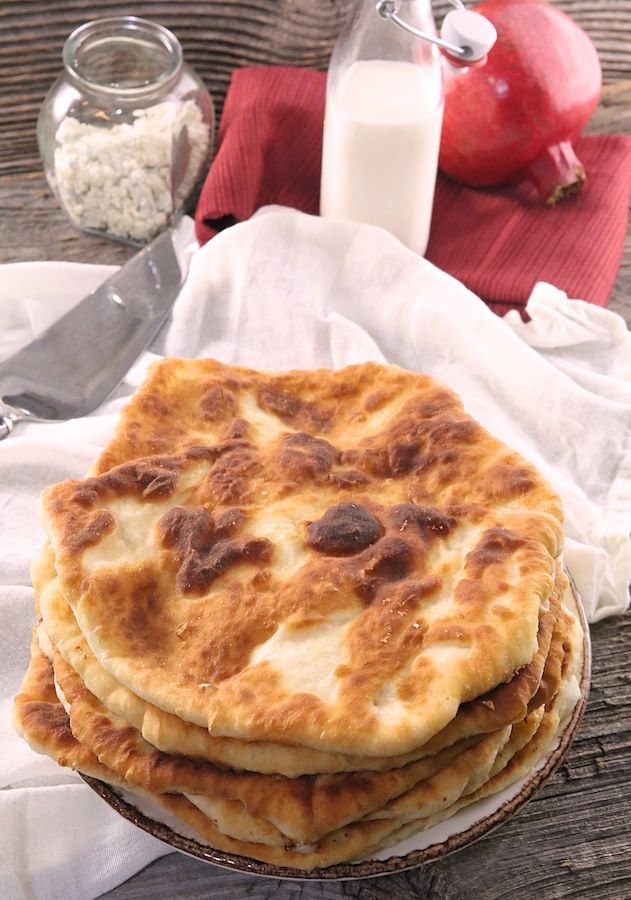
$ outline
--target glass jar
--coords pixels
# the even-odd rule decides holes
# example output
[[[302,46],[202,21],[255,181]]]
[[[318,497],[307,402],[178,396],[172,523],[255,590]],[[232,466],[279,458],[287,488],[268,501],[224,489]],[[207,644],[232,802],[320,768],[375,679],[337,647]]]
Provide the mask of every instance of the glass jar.
[[[399,27],[380,14],[376,0],[358,0],[353,18],[335,45],[328,71],[321,186],[321,215],[331,218],[356,221],[385,227],[416,253],[424,254],[428,241],[437,169],[443,110],[443,87],[441,58],[437,47]],[[392,4],[409,25],[432,35],[436,34],[430,0],[402,0]]]
[[[180,43],[170,31],[156,23],[130,16],[99,19],[77,28],[64,43],[63,54],[64,70],[53,85],[42,106],[38,121],[38,142],[47,180],[72,222],[80,229],[140,246],[149,241],[179,215],[205,175],[211,157],[214,132],[214,112],[212,100],[199,77],[183,60]]]

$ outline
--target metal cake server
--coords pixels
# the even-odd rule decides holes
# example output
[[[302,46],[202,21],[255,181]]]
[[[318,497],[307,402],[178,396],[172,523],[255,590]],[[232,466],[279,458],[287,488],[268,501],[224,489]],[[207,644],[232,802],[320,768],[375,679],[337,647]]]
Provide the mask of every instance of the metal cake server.
[[[186,277],[188,266],[188,255],[177,250],[179,224],[163,233],[128,262],[117,272],[28,345],[0,364],[0,439],[6,437],[19,420],[64,420],[82,416],[92,411],[111,394],[134,362],[155,336],[166,318]]]

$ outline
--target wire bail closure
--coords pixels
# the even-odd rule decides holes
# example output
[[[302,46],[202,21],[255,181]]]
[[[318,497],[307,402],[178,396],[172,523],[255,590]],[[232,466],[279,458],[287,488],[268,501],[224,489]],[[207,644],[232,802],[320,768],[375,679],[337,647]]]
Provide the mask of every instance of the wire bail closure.
[[[449,61],[458,66],[482,65],[486,60],[486,56],[496,40],[497,34],[494,27],[486,18],[466,9],[462,0],[450,0],[455,9],[446,16],[440,37],[416,28],[401,18],[397,13],[398,5],[397,0],[376,0],[376,11],[383,18],[391,21],[406,31],[440,48]]]

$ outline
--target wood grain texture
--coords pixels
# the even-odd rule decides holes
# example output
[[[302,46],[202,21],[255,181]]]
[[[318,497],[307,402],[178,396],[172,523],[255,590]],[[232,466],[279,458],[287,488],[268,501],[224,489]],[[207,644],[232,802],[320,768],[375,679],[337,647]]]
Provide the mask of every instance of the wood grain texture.
[[[202,2],[149,2],[141,0],[132,6],[118,0],[95,3],[84,0],[68,0],[62,6],[41,0],[3,0],[0,6],[0,174],[32,171],[39,166],[34,126],[43,97],[61,70],[61,52],[64,41],[73,28],[96,17],[132,13],[153,19],[172,29],[181,41],[187,61],[200,73],[213,97],[219,116],[233,69],[251,64],[286,64],[325,68],[335,39],[347,19],[355,0],[206,0]],[[631,0],[556,0],[557,5],[574,17],[591,35],[600,53],[605,81],[631,78]],[[448,0],[437,0],[433,3],[438,23],[450,7]]]
[[[241,876],[174,853],[162,858],[106,896],[118,900],[169,900],[173,898],[281,900],[351,897],[366,900],[551,900],[562,898],[598,900],[630,900],[631,891],[631,614],[601,623],[593,628],[593,674],[591,700],[580,733],[567,759],[542,792],[513,819],[475,845],[423,869],[384,878],[334,883],[295,883]],[[0,261],[47,259],[121,263],[133,253],[128,247],[82,234],[71,227],[53,199],[41,174],[35,138],[35,123],[39,105],[60,68],[61,44],[72,28],[96,16],[131,12],[159,21],[175,30],[182,42],[187,60],[199,71],[213,95],[219,114],[233,68],[255,63],[325,66],[334,40],[348,14],[354,0],[205,0],[201,2],[135,2],[68,0],[59,7],[40,0],[4,0],[0,5]],[[589,126],[592,131],[620,131],[631,134],[631,0],[558,0],[558,4],[588,30],[599,50],[607,85],[601,104]],[[610,305],[631,324],[631,233],[627,237],[626,252]],[[443,0],[434,3],[438,21],[450,6]]]

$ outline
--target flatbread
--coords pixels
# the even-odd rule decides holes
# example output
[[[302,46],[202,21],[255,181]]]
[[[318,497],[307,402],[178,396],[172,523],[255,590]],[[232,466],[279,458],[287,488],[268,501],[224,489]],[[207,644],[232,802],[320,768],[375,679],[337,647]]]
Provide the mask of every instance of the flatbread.
[[[82,744],[74,738],[67,715],[55,692],[52,666],[41,650],[35,636],[32,646],[31,661],[20,692],[14,704],[14,721],[17,729],[36,751],[50,756],[59,762],[118,787],[129,787],[117,773],[105,766]],[[222,833],[213,821],[185,798],[177,795],[155,794],[138,786],[132,787],[141,796],[148,797],[184,822],[195,828],[217,848],[281,865],[289,865],[307,869],[343,861],[358,853],[367,840],[375,840],[391,831],[396,825],[389,821],[361,822],[344,829],[338,829],[314,845],[278,846],[236,839]]]
[[[165,794],[157,795],[143,789],[136,790],[143,796],[149,797],[198,833],[202,839],[221,850],[275,864],[308,870],[364,857],[380,847],[390,845],[449,816],[464,806],[505,787],[532,770],[544,753],[548,752],[560,729],[564,727],[580,694],[577,682],[582,660],[582,632],[575,616],[570,614],[564,644],[563,683],[549,709],[538,711],[540,725],[534,736],[524,745],[536,716],[531,714],[528,721],[513,726],[510,736],[488,770],[489,779],[481,786],[431,815],[409,821],[398,818],[362,820],[327,834],[315,844],[286,847],[230,837],[220,831],[215,822],[183,796]],[[73,737],[67,717],[55,694],[52,668],[39,647],[35,632],[30,666],[15,704],[15,721],[18,729],[34,748],[82,771],[116,786],[124,785],[119,776],[100,763],[93,754]],[[448,777],[444,787],[450,787]]]
[[[369,856],[381,849],[399,842],[418,832],[432,827],[455,814],[461,809],[496,794],[524,778],[532,776],[540,763],[555,747],[561,734],[566,727],[581,696],[580,681],[583,662],[584,637],[573,596],[568,584],[563,597],[565,631],[563,645],[562,679],[559,689],[548,705],[540,708],[536,714],[540,720],[534,734],[524,743],[524,733],[529,731],[528,719],[532,720],[532,713],[522,725],[514,726],[511,737],[499,754],[490,770],[488,779],[474,791],[464,794],[450,806],[426,818],[419,819],[403,824],[366,850],[365,856]]]
[[[434,756],[389,772],[340,775],[323,775],[293,779],[219,770],[208,762],[163,754],[147,743],[139,732],[107,709],[86,687],[75,671],[55,651],[55,673],[69,705],[73,734],[94,752],[100,761],[126,781],[150,791],[211,795],[205,803],[198,799],[193,801],[207,814],[214,809],[213,819],[233,822],[221,830],[239,838],[256,834],[254,818],[266,820],[258,840],[273,843],[286,842],[310,843],[349,823],[366,816],[399,818],[417,817],[422,808],[430,815],[434,806],[452,802],[464,792],[469,793],[485,781],[492,764],[511,734],[510,725],[472,744],[462,741]],[[449,769],[449,781],[446,789],[444,773]]]
[[[219,849],[279,865],[302,869],[326,867],[343,861],[359,861],[386,847],[392,846],[451,817],[461,809],[508,787],[530,772],[554,744],[563,725],[558,710],[551,710],[549,714],[542,714],[539,726],[530,740],[510,758],[509,741],[506,745],[508,760],[504,756],[502,768],[481,786],[451,803],[447,803],[431,815],[411,819],[387,818],[363,819],[328,835],[316,844],[303,847],[299,853],[294,849],[286,849],[284,857],[278,858],[278,848],[229,838],[218,829],[215,823],[198,808],[176,795],[161,795],[155,798],[162,807],[192,828],[205,840]],[[567,707],[573,708],[578,698],[575,679],[565,682],[555,701],[563,709],[565,720],[569,714]],[[446,781],[447,801],[452,798]],[[513,747],[519,747],[519,740]]]
[[[86,689],[81,680],[57,652],[54,657],[55,675],[70,707],[70,721],[74,736],[93,751],[100,761],[131,786],[139,786],[153,793],[170,793],[207,794],[223,800],[237,801],[249,815],[269,821],[288,839],[298,843],[310,843],[383,806],[388,800],[401,794],[458,758],[460,771],[476,765],[480,768],[480,752],[472,748],[468,755],[463,755],[471,742],[451,746],[439,754],[391,771],[305,776],[296,779],[219,769],[208,762],[163,754],[145,742],[138,731],[111,713]],[[494,759],[510,734],[509,726],[500,732],[495,732],[485,738],[484,760],[490,752]]]
[[[553,671],[545,659],[552,654],[558,659],[562,640],[558,628],[554,652],[551,647],[552,630],[560,607],[559,593],[564,583],[564,575],[559,573],[549,609],[543,616],[540,624],[538,649],[533,660],[506,684],[462,707],[452,722],[427,744],[404,756],[380,758],[326,753],[308,748],[214,737],[202,728],[163,711],[140,698],[118,683],[98,662],[81,632],[71,610],[61,595],[53,566],[52,551],[48,548],[49,566],[47,582],[43,576],[40,581],[40,607],[46,629],[66,662],[79,674],[85,685],[108,709],[140,731],[145,741],[164,752],[199,757],[236,770],[246,770],[292,777],[307,774],[368,770],[381,771],[406,765],[410,762],[433,754],[467,737],[495,730],[522,718],[532,706],[532,697],[537,689],[551,697],[560,680],[560,659]],[[546,686],[542,686],[544,663],[547,669]]]
[[[342,776],[321,776],[292,779],[222,771],[200,760],[169,756],[157,751],[126,721],[114,715],[89,692],[76,672],[56,652],[55,669],[63,694],[69,703],[73,734],[97,754],[98,759],[127,782],[153,792],[178,792],[195,795],[193,802],[216,821],[224,822],[222,831],[232,837],[253,839],[272,844],[310,843],[351,822],[371,814],[372,818],[394,818],[417,817],[422,808],[430,815],[436,806],[442,806],[483,783],[496,756],[511,733],[510,726],[471,746],[462,741],[439,754],[391,772]]]
[[[58,484],[43,494],[43,517],[54,553],[61,590],[99,663],[121,684],[150,703],[217,736],[307,747],[328,753],[388,757],[411,753],[447,726],[464,704],[511,680],[537,654],[539,623],[549,604],[562,537],[560,500],[532,467],[470,419],[453,393],[424,376],[370,363],[341,370],[268,374],[206,361],[167,360],[158,364],[123,414],[116,436],[90,478]]]
[[[36,626],[33,631],[30,661],[19,692],[14,700],[13,713],[13,725],[18,733],[36,753],[49,756],[61,765],[107,781],[108,771],[91,751],[74,738],[67,715],[56,694],[52,664],[41,649]]]

